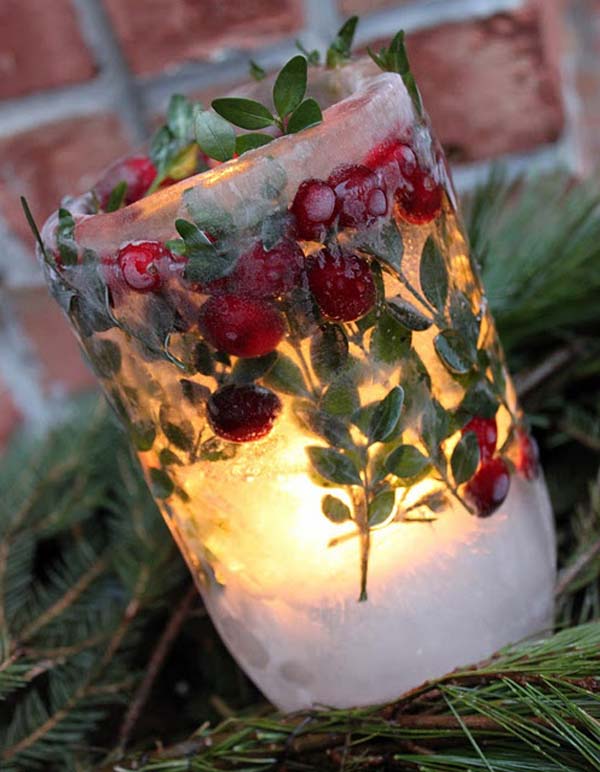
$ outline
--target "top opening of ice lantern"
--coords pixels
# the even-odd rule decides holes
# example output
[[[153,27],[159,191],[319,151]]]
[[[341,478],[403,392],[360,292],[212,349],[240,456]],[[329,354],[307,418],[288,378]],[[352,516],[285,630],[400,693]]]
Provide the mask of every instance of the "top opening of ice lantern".
[[[120,161],[87,195],[70,200],[44,225],[41,250],[52,290],[67,313],[111,403],[124,423],[161,510],[199,585],[216,626],[240,662],[274,702],[286,708],[322,703],[349,705],[378,701],[541,628],[551,614],[554,550],[548,503],[536,455],[504,366],[501,348],[459,221],[441,149],[432,136],[397,36],[382,71],[365,59],[336,68],[310,68],[309,93],[317,98],[299,119],[306,87],[306,59],[297,56],[273,81],[265,80],[244,96],[261,100],[273,88],[274,110],[254,101],[253,118],[236,124],[247,130],[277,126],[284,136],[236,139],[222,100],[212,103],[222,117],[178,99],[152,159],[160,165],[163,151],[178,151],[156,177],[147,157]],[[300,87],[275,95],[281,78],[289,84],[291,71]],[[209,169],[197,174],[198,150],[206,150]]]

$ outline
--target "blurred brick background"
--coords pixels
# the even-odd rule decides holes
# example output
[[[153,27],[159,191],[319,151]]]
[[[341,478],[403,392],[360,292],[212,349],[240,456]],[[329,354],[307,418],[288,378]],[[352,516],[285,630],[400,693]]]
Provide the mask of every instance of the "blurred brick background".
[[[60,414],[65,395],[92,383],[65,322],[43,287],[17,197],[26,195],[38,221],[43,221],[64,194],[84,191],[108,162],[144,141],[173,91],[209,98],[246,79],[248,56],[272,70],[294,53],[294,40],[323,50],[346,15],[361,14],[356,43],[360,46],[386,40],[400,27],[407,29],[409,53],[435,128],[451,158],[458,187],[467,188],[482,176],[492,159],[502,158],[510,170],[531,172],[563,165],[579,176],[591,173],[600,150],[600,0],[244,0],[0,0],[0,445],[19,421],[43,428]]]

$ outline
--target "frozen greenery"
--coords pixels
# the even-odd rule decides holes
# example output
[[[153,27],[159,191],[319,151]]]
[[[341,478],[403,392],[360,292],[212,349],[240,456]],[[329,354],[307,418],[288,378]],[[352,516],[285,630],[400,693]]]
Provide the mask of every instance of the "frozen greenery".
[[[597,191],[586,185],[574,186],[560,176],[525,184],[510,184],[498,173],[466,203],[468,229],[515,380],[539,441],[557,518],[560,560],[556,635],[544,641],[522,644],[481,665],[454,673],[383,708],[305,714],[282,720],[272,713],[225,652],[202,609],[186,571],[127,448],[127,442],[103,404],[92,400],[78,405],[71,420],[42,442],[19,438],[0,464],[0,769],[10,772],[45,770],[315,770],[530,771],[600,769],[600,480],[597,473],[600,444],[600,306],[600,224]],[[367,429],[374,438],[390,432],[403,395],[394,391]],[[340,519],[347,516],[335,500],[327,502],[328,517]],[[63,217],[64,257],[69,260],[69,221]],[[179,125],[173,112],[173,137]],[[455,459],[459,472],[465,459]]]

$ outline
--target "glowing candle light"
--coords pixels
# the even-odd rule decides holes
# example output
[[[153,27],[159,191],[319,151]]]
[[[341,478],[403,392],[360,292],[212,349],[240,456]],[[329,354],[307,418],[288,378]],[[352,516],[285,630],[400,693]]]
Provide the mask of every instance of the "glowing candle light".
[[[51,218],[43,230],[50,285],[65,308],[110,400],[126,425],[162,512],[193,573],[214,622],[235,657],[270,699],[286,710],[317,704],[349,706],[388,700],[425,680],[486,656],[504,644],[540,630],[551,620],[555,547],[548,498],[503,361],[494,326],[468,252],[441,153],[424,120],[417,115],[400,76],[361,62],[317,75],[317,91],[337,94],[320,124],[152,194],[113,213],[90,214],[90,196],[73,202],[74,236],[64,240],[67,216]]]

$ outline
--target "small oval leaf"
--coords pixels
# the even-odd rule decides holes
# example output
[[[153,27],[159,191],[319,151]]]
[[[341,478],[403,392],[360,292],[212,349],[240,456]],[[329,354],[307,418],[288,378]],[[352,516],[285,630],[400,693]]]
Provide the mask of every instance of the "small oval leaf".
[[[421,311],[404,299],[397,297],[388,301],[388,309],[390,313],[398,322],[411,331],[424,331],[431,327],[433,320],[424,315]]]
[[[461,335],[454,330],[447,329],[443,331],[436,336],[434,340],[434,346],[437,354],[442,362],[451,373],[458,374],[465,374],[469,372],[473,364],[472,353],[466,345]]]
[[[469,431],[463,435],[455,447],[451,457],[451,466],[454,479],[457,486],[465,482],[473,476],[479,464],[480,458],[480,451],[476,433]]]
[[[430,235],[424,245],[421,257],[420,266],[420,280],[422,291],[429,302],[434,306],[437,311],[442,312],[445,306],[448,290],[448,277],[443,257],[433,239]]]
[[[287,62],[278,74],[273,87],[273,102],[278,113],[282,119],[295,110],[302,101],[307,88],[307,62],[305,56],[297,55]]]
[[[317,102],[312,98],[308,98],[299,105],[290,117],[286,127],[286,133],[291,134],[296,133],[302,130],[316,125],[322,122],[323,118],[321,109]]]
[[[411,479],[423,473],[429,467],[430,463],[429,459],[416,447],[409,445],[401,445],[392,451],[385,461],[385,466],[386,470],[401,479]]]
[[[349,508],[346,504],[336,497],[331,495],[325,495],[322,500],[322,513],[332,522],[338,524],[351,520],[351,513]]]
[[[195,134],[197,142],[203,152],[211,158],[223,162],[231,159],[236,151],[236,140],[234,128],[229,122],[219,115],[208,110],[197,112],[195,118]]]
[[[217,113],[231,123],[242,128],[250,130],[260,129],[274,124],[275,120],[269,110],[262,104],[253,100],[242,98],[230,97],[216,99],[212,102],[212,106],[216,113]]]
[[[368,526],[373,527],[379,525],[387,520],[392,513],[395,505],[395,492],[387,490],[378,494],[368,505]]]
[[[168,498],[173,492],[175,487],[173,481],[165,470],[157,468],[150,468],[149,473],[151,484],[152,493],[156,498],[163,499]]]
[[[310,350],[311,364],[316,374],[322,382],[329,383],[337,376],[347,361],[349,347],[346,335],[342,326],[335,324],[328,324],[323,326],[317,334],[311,339]]]
[[[401,386],[395,386],[376,407],[371,417],[368,433],[369,443],[385,441],[394,431],[398,423],[402,409],[404,398],[404,392]]]
[[[307,448],[307,452],[312,465],[319,475],[330,482],[343,485],[360,485],[362,484],[358,470],[352,459],[337,450],[330,448],[312,446]]]
[[[277,391],[296,396],[307,396],[308,393],[302,372],[299,367],[293,360],[286,356],[280,354],[263,379],[265,384]]]
[[[263,146],[271,142],[274,138],[269,135],[260,133],[249,133],[247,134],[243,134],[238,136],[235,141],[235,151],[239,156],[246,152]]]

